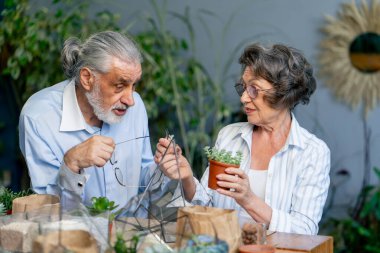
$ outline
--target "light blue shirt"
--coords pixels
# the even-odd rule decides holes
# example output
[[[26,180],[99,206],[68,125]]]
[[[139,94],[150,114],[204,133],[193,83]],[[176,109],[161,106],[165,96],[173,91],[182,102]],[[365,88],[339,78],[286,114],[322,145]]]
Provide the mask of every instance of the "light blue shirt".
[[[136,92],[133,94],[135,105],[130,107],[120,123],[112,124],[103,123],[102,128],[92,127],[86,123],[79,107],[76,97],[74,81],[64,81],[53,86],[43,89],[29,98],[22,110],[19,123],[19,135],[20,147],[26,161],[28,168],[33,190],[38,193],[56,194],[61,195],[61,202],[64,207],[70,205],[78,195],[82,198],[82,202],[86,205],[90,205],[92,197],[104,196],[113,201],[120,207],[124,206],[131,197],[142,191],[155,167],[149,137],[130,141],[125,143],[120,142],[144,136],[149,136],[148,121],[146,110],[142,100]],[[102,168],[94,167],[85,168],[81,174],[74,173],[66,167],[63,161],[63,157],[68,150],[96,134],[112,137],[116,144],[115,153],[116,165],[120,168],[125,186],[120,185],[117,181],[113,165],[109,162]]]
[[[325,202],[327,197],[330,180],[329,176],[330,168],[330,151],[326,144],[315,136],[299,125],[293,114],[290,131],[285,144],[270,160],[268,168],[267,178],[264,201],[272,208],[272,216],[269,226],[269,230],[281,232],[304,234],[317,234],[318,230],[318,224],[321,218]],[[250,169],[251,159],[251,150],[255,148],[255,144],[252,140],[253,125],[246,122],[242,122],[229,125],[223,128],[219,133],[215,146],[218,149],[225,149],[234,153],[240,151],[244,154],[240,167],[247,174]],[[206,205],[212,198],[212,203],[215,207],[240,210],[241,208],[234,199],[218,193],[208,188],[208,177],[209,169],[207,168],[200,182],[196,181],[196,193],[192,201],[193,204],[199,204]],[[255,181],[250,180],[250,184],[255,184]]]

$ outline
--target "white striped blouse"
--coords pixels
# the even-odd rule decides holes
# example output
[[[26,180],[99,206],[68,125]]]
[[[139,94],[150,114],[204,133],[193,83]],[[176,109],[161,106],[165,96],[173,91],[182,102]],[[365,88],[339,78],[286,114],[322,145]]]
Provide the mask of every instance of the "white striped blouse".
[[[272,157],[269,163],[265,196],[265,202],[273,209],[269,230],[283,232],[303,234],[318,234],[318,224],[321,218],[328,191],[330,180],[329,176],[330,166],[330,150],[324,142],[300,126],[293,114],[290,132],[283,148]],[[246,172],[250,169],[253,125],[247,122],[242,122],[229,125],[223,128],[219,133],[215,146],[219,149],[235,152],[240,151],[243,153],[243,159],[240,168]],[[229,209],[235,209],[239,211],[241,207],[237,204],[235,200],[220,194],[208,188],[208,167],[201,180],[202,185],[197,181],[196,193],[191,204],[207,205],[211,197],[212,206]]]

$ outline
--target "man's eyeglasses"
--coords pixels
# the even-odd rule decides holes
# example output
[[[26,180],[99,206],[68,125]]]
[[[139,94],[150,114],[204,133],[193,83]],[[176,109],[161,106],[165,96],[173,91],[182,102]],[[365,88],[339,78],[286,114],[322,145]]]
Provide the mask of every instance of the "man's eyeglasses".
[[[272,88],[268,89],[258,89],[256,86],[252,85],[246,85],[242,82],[237,82],[234,87],[235,87],[236,91],[240,97],[242,96],[245,91],[247,91],[248,94],[251,99],[255,99],[258,95],[258,92],[261,91],[268,92],[266,91],[272,90]]]
[[[118,162],[116,154],[116,147],[109,161],[112,166],[114,170],[115,176],[118,183],[122,186],[126,187],[126,185],[124,181],[123,174],[120,168],[117,164]],[[115,145],[116,145],[128,142],[130,141],[148,137],[150,136],[140,136],[142,137],[138,137],[124,141],[116,143]]]

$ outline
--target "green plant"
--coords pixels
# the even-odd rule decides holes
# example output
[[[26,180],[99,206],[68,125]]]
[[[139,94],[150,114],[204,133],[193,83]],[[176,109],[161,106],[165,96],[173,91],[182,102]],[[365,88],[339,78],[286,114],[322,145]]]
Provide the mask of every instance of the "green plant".
[[[173,129],[178,141],[183,148],[185,155],[200,176],[206,162],[202,155],[201,147],[210,144],[223,123],[223,119],[228,118],[230,114],[227,104],[223,103],[223,87],[222,82],[213,78],[196,58],[195,34],[191,14],[188,8],[182,13],[168,11],[166,7],[168,1],[163,1],[161,6],[156,1],[150,0],[153,10],[153,14],[141,15],[147,23],[146,30],[136,35],[135,39],[141,47],[145,60],[142,80],[137,88],[144,99],[150,121],[154,123],[150,129],[154,140],[162,135],[162,129],[166,128]],[[183,37],[176,36],[168,29],[167,25],[169,18],[176,20],[179,25],[183,25]],[[214,126],[207,129],[207,121]],[[225,81],[227,77],[219,79]]]
[[[119,16],[106,11],[97,12],[92,19],[88,11],[89,1],[74,2],[69,0],[55,0],[51,2],[53,6],[45,7],[39,7],[35,10],[31,10],[31,5],[28,0],[7,0],[1,14],[2,20],[0,24],[0,47],[1,51],[0,60],[0,66],[3,77],[12,82],[5,85],[11,90],[19,110],[29,96],[40,89],[63,80],[64,76],[60,66],[60,53],[64,40],[71,36],[82,36],[86,37],[95,32],[107,29],[112,29],[119,30],[117,23]],[[55,11],[51,11],[54,7]]]
[[[137,252],[137,248],[140,238],[140,236],[136,234],[131,239],[128,246],[126,241],[123,237],[123,234],[118,233],[114,247],[113,247],[116,253],[135,253]]]
[[[231,151],[227,151],[224,149],[219,150],[214,147],[212,148],[208,146],[207,146],[203,148],[206,155],[209,160],[213,160],[224,163],[236,165],[240,165],[240,163],[242,159],[242,152],[238,151],[234,156]]]
[[[89,210],[92,215],[95,215],[110,211],[111,211],[118,207],[118,205],[115,206],[115,202],[113,201],[108,201],[110,200],[106,197],[93,197],[91,198],[92,204],[92,206],[88,207]]]
[[[92,205],[87,207],[91,215],[97,215],[106,214],[108,219],[108,243],[110,243],[111,242],[113,222],[117,214],[117,212],[111,212],[119,206],[117,204],[116,206],[114,201],[109,201],[108,197],[91,197]]]
[[[6,212],[12,210],[12,203],[14,199],[20,197],[27,196],[33,193],[30,189],[21,191],[19,192],[13,192],[13,191],[9,189],[4,187],[0,187],[0,204],[2,204]]]
[[[0,216],[1,216],[6,214],[6,210],[4,204],[2,203],[0,203]]]
[[[140,47],[144,57],[142,81],[137,88],[145,103],[150,122],[151,139],[154,144],[162,134],[162,129],[168,128],[174,131],[178,142],[183,148],[186,156],[194,169],[196,175],[200,176],[207,162],[203,155],[202,147],[210,145],[221,127],[230,118],[230,110],[227,103],[223,102],[224,94],[222,85],[230,80],[229,71],[237,51],[241,49],[242,42],[228,55],[227,60],[221,59],[221,55],[226,56],[224,41],[228,36],[227,31],[232,21],[232,16],[222,32],[224,37],[211,40],[213,30],[208,27],[206,17],[219,18],[209,11],[200,11],[195,18],[188,7],[183,13],[167,11],[167,1],[151,1],[153,12],[145,15],[136,15],[140,19],[133,20],[123,28],[118,25],[120,15],[104,10],[91,15],[88,9],[91,1],[53,0],[48,7],[31,6],[30,0],[7,0],[1,15],[0,32],[0,53],[1,85],[5,85],[16,102],[16,119],[25,101],[36,91],[63,80],[60,61],[60,51],[65,40],[71,36],[86,38],[90,34],[102,30],[115,30],[125,33],[129,31],[131,24],[137,21],[146,23],[142,29],[132,35]],[[211,48],[218,48],[214,58],[216,73],[209,74],[202,63],[197,59],[196,34],[193,25],[193,20],[201,20],[207,36],[213,45],[206,45]],[[182,36],[175,35],[166,25],[174,20],[183,25]],[[206,127],[209,123],[213,127]]]
[[[105,10],[94,13],[87,11],[91,1],[55,0],[44,2],[48,7],[36,4],[29,0],[5,0],[4,8],[1,12],[0,23],[0,84],[11,98],[13,104],[6,111],[10,113],[9,117],[15,121],[10,125],[16,125],[21,108],[30,95],[43,88],[64,80],[64,77],[60,61],[60,54],[64,41],[71,36],[81,36],[85,38],[95,32],[105,30],[117,30],[123,32],[118,26],[119,15],[110,12]],[[17,135],[17,129],[14,129],[14,134]],[[26,167],[23,172],[26,173]]]
[[[328,225],[332,228],[332,235],[334,236],[335,248],[334,252],[354,253],[355,252],[380,252],[380,185],[375,186],[371,185],[364,188],[361,193],[364,203],[363,207],[359,213],[358,217],[353,216],[349,218],[340,220],[336,219],[330,220]],[[373,168],[379,180],[380,178],[380,172],[379,168]]]

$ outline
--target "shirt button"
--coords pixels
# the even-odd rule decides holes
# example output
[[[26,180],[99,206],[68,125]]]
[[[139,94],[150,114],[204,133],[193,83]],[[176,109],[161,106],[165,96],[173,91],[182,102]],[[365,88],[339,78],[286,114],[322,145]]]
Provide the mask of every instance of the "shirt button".
[[[78,187],[83,187],[84,184],[82,184],[84,183],[79,181],[78,183]]]

